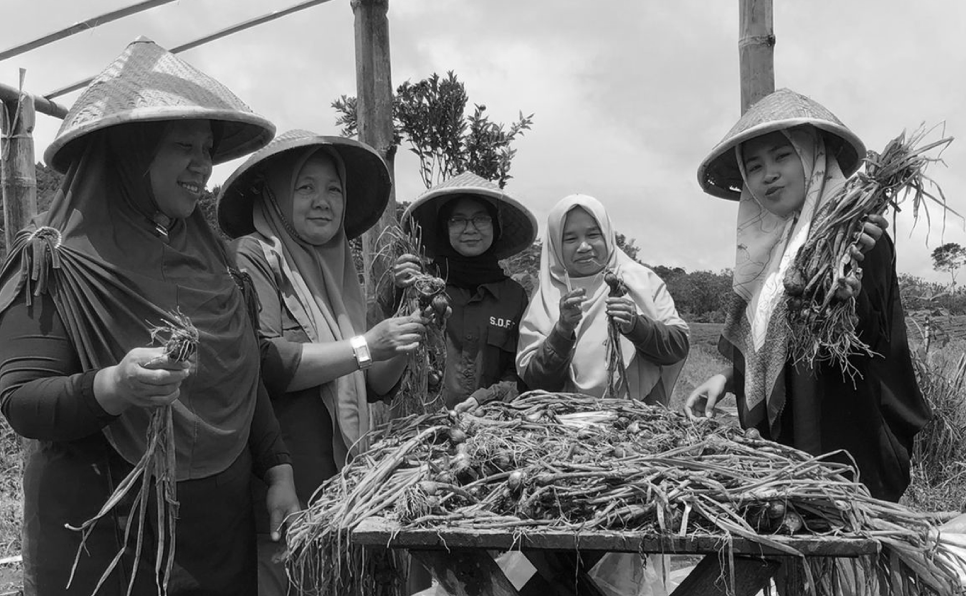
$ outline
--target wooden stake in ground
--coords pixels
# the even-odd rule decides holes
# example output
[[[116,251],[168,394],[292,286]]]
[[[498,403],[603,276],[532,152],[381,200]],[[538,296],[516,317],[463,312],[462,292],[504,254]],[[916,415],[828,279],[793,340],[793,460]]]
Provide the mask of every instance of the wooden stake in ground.
[[[388,0],[352,0],[351,5],[354,12],[357,98],[357,123],[360,140],[374,148],[385,159],[391,177],[394,181],[393,105],[388,20]],[[380,256],[382,249],[380,238],[384,230],[397,223],[394,184],[388,203],[377,225],[363,235],[363,256],[365,265],[366,289],[368,308],[368,321],[370,326],[392,314],[383,310],[378,300],[377,284],[391,265]]]
[[[37,212],[36,181],[34,155],[34,144],[32,136],[35,122],[35,109],[31,96],[21,93],[18,101],[3,101],[2,106],[2,124],[3,138],[0,149],[0,178],[2,182],[5,245],[8,252],[12,246],[17,234]],[[22,68],[20,74],[20,88],[22,89],[25,72]]]
[[[774,75],[774,46],[776,41],[773,29],[773,0],[739,0],[739,55],[741,94],[741,111],[743,115],[750,106],[775,90]]]

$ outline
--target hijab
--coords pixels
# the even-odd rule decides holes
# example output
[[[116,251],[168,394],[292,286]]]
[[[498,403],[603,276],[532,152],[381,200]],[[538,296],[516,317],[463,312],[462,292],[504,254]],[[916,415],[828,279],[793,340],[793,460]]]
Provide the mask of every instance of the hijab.
[[[602,277],[606,269],[614,270],[624,281],[639,313],[661,323],[687,328],[686,324],[678,315],[662,280],[650,269],[633,260],[617,247],[615,230],[602,204],[594,197],[577,194],[563,198],[549,213],[546,240],[542,246],[538,287],[521,322],[517,362],[518,370],[524,371],[558,320],[560,298],[572,288],[584,287],[586,295],[582,308],[583,316],[576,330],[576,348],[570,366],[570,374],[564,390],[601,397],[607,383],[606,359],[609,321],[605,311],[609,288]],[[608,252],[604,270],[592,276],[571,279],[566,270],[562,248],[563,231],[567,215],[576,208],[582,208],[596,220],[604,237]],[[631,341],[621,336],[621,346],[631,396],[644,401],[658,383],[664,383],[665,395],[669,396],[683,363],[667,366],[657,365],[640,356]]]
[[[501,232],[501,224],[499,220],[497,208],[489,201],[481,197],[469,195],[458,195],[447,201],[440,207],[437,219],[437,233],[441,241],[437,243],[437,249],[434,261],[440,276],[450,285],[466,289],[474,290],[482,284],[499,282],[507,278],[495,254],[496,244]],[[467,198],[483,206],[492,220],[492,230],[493,234],[491,246],[482,254],[475,256],[465,256],[456,251],[450,244],[448,222],[460,198]]]
[[[206,477],[225,470],[246,448],[259,380],[259,350],[246,303],[230,269],[226,249],[196,208],[188,218],[172,220],[157,212],[148,172],[170,122],[125,123],[91,133],[78,157],[73,162],[47,213],[39,215],[19,236],[0,273],[0,314],[24,291],[29,302],[35,294],[49,293],[85,372],[115,365],[133,348],[152,345],[151,330],[181,313],[199,330],[197,369],[181,384],[179,401],[172,403],[178,480]],[[131,406],[102,431],[123,458],[134,465],[145,452],[150,410]]]
[[[366,304],[344,229],[344,216],[336,235],[323,245],[314,245],[301,238],[284,214],[281,201],[293,202],[296,183],[305,164],[314,156],[320,154],[333,160],[342,182],[346,205],[352,189],[345,186],[346,175],[343,161],[336,151],[329,148],[313,146],[296,152],[283,154],[287,158],[273,160],[262,174],[264,181],[261,200],[253,203],[253,222],[266,258],[280,279],[279,288],[285,305],[312,343],[341,342],[366,331]],[[355,455],[364,447],[359,442],[369,429],[368,407],[364,372],[356,371],[319,386],[320,395],[333,420],[332,439],[336,465],[341,469],[349,455]]]
[[[732,349],[740,351],[745,363],[743,424],[747,427],[754,426],[767,417],[768,422],[777,432],[777,420],[785,402],[784,374],[787,355],[787,327],[783,280],[797,253],[808,237],[813,218],[826,199],[846,181],[834,156],[828,154],[823,136],[811,125],[803,125],[782,130],[802,162],[806,182],[805,199],[801,211],[788,218],[779,217],[766,210],[744,184],[740,196],[737,229],[737,251],[733,282],[734,299],[723,332],[722,352],[730,358]],[[735,149],[743,180],[747,180],[740,144]]]

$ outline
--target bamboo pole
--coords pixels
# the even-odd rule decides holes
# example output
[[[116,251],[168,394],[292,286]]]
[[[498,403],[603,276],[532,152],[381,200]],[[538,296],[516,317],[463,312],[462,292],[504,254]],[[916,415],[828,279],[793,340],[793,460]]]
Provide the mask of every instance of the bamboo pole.
[[[29,96],[33,104],[36,111],[60,119],[64,119],[68,112],[68,108],[40,96],[29,94],[23,94]],[[21,94],[16,88],[0,84],[0,101],[16,103]]]
[[[256,26],[326,2],[331,0],[308,0],[301,3],[282,10],[272,12],[237,24],[167,50],[172,53],[177,54]],[[94,77],[89,77],[45,94],[45,98],[52,99],[85,87],[92,81]]]
[[[357,97],[357,122],[360,140],[370,145],[382,155],[388,164],[391,176],[394,180],[393,107],[388,18],[388,0],[352,0],[351,5],[354,13]],[[394,187],[388,204],[377,225],[363,235],[363,254],[365,266],[368,317],[370,325],[387,317],[390,313],[384,311],[376,292],[376,284],[390,266],[380,255],[379,238],[383,230],[396,223],[396,205]]]
[[[0,52],[0,61],[10,58],[70,36],[145,10],[169,3],[175,0],[146,0],[137,4],[103,14],[89,19],[31,41]]]
[[[741,90],[741,113],[744,114],[751,105],[775,90],[774,69],[774,47],[776,40],[773,30],[773,0],[739,0],[739,55]]]
[[[22,94],[18,101],[3,101],[2,120],[2,148],[0,148],[0,187],[2,187],[5,248],[9,252],[18,233],[36,213],[37,209],[33,132],[35,121],[35,113],[33,101],[30,95]],[[21,68],[21,86],[25,74]]]

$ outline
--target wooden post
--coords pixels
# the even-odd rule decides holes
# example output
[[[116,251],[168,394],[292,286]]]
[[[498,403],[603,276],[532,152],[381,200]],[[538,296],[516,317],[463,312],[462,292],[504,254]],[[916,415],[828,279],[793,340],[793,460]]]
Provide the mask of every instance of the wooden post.
[[[32,135],[35,122],[35,112],[32,98],[26,94],[22,94],[19,102],[3,101],[2,118],[2,148],[0,148],[0,178],[2,186],[5,244],[7,252],[11,248],[17,234],[37,212],[36,181],[33,140]]]
[[[739,0],[739,53],[741,93],[741,113],[744,114],[751,105],[775,90],[774,71],[774,47],[776,40],[773,30],[773,0]]]
[[[388,0],[352,0],[351,4],[354,14],[357,97],[357,122],[360,140],[375,148],[388,164],[391,176],[394,181],[394,158],[392,105],[393,95],[391,80],[388,15]],[[391,265],[379,256],[379,238],[383,230],[396,223],[396,207],[394,187],[388,204],[377,225],[363,235],[363,243],[368,314],[370,326],[391,314],[383,310],[376,292],[376,284]]]

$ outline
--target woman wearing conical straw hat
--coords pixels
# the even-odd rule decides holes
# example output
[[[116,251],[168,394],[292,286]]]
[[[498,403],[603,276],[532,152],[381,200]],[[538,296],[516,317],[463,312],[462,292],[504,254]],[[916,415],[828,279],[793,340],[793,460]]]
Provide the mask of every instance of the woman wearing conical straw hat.
[[[396,392],[409,352],[417,348],[425,330],[422,314],[387,319],[367,330],[366,303],[348,242],[376,224],[390,197],[391,181],[387,166],[375,150],[358,141],[295,129],[280,136],[241,165],[226,182],[218,199],[218,215],[221,228],[235,240],[232,245],[238,266],[250,275],[260,301],[259,322],[261,336],[284,352],[295,350],[301,355],[299,361],[277,363],[271,358],[264,370],[286,445],[291,449],[298,495],[303,506],[323,483],[345,465],[348,459],[364,450],[364,437],[369,428],[368,402],[390,399]],[[279,560],[281,547],[270,542],[268,517],[259,514],[259,595],[286,594],[289,588],[284,566]],[[263,485],[256,483],[256,512],[267,494]]]
[[[736,394],[741,425],[759,430],[762,436],[816,455],[838,452],[830,457],[857,465],[860,480],[875,497],[897,501],[909,483],[913,439],[931,415],[917,384],[909,350],[895,266],[895,254],[884,217],[871,215],[849,252],[862,266],[861,280],[852,273],[838,279],[834,291],[836,300],[855,299],[858,333],[871,352],[849,356],[855,379],[833,363],[795,364],[789,348],[785,275],[806,239],[820,209],[836,196],[835,192],[858,167],[866,153],[862,141],[827,109],[808,97],[782,88],[752,106],[698,168],[699,184],[711,195],[738,201],[737,256],[734,271],[734,300],[718,347],[733,365],[695,389],[686,402],[686,412],[693,417],[711,415],[715,404],[728,392]]]
[[[46,162],[67,175],[48,212],[22,233],[3,267],[0,289],[0,391],[3,413],[15,431],[30,439],[25,455],[23,552],[25,592],[38,595],[69,594],[99,594],[150,593],[239,595],[255,593],[255,536],[249,484],[253,470],[274,488],[269,507],[276,524],[298,508],[289,458],[259,374],[260,350],[247,297],[225,247],[196,208],[214,164],[239,157],[268,143],[275,129],[218,82],[146,39],[135,40],[78,98],[45,155]],[[158,411],[170,416],[167,443],[151,443],[148,433]],[[166,464],[154,470],[150,486],[141,486],[140,464],[156,465],[151,453],[164,453]],[[70,529],[96,518],[103,505],[103,515],[83,533]],[[298,354],[277,354],[280,359],[295,359]],[[127,493],[124,479],[135,479]],[[125,496],[107,504],[113,493]]]
[[[466,409],[494,399],[509,401],[518,394],[519,379],[514,364],[519,324],[528,303],[527,294],[520,284],[506,275],[498,262],[528,248],[536,238],[537,227],[535,218],[528,209],[497,185],[471,172],[464,172],[441,183],[422,194],[407,208],[402,219],[404,230],[411,231],[416,227],[432,273],[444,279],[452,313],[446,320],[446,356],[441,381],[441,397],[447,408],[457,406]],[[408,286],[423,269],[416,255],[406,254],[398,257],[393,270],[396,288]]]

